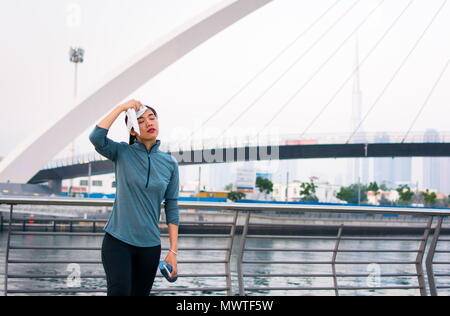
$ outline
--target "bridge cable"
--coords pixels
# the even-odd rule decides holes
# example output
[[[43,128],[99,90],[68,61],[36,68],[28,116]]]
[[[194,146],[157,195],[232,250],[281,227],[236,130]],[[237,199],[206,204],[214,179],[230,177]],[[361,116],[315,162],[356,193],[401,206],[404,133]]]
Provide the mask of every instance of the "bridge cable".
[[[345,38],[334,52],[329,56],[327,60],[320,65],[320,66],[300,88],[290,97],[267,123],[260,130],[257,135],[259,136],[261,132],[275,120],[288,105],[292,103],[292,102],[303,90],[322,70],[337,54],[345,45],[358,31],[370,18],[381,6],[386,0],[381,0],[375,8],[370,11],[369,13],[355,29],[350,33],[348,37]]]
[[[361,121],[355,129],[345,143],[348,144],[350,141],[360,128],[365,120],[366,120],[368,116],[379,102],[386,92],[398,75],[421,42],[445,6],[449,0],[444,0],[440,7],[434,15],[432,19],[420,36],[395,72],[373,104],[367,112]]]
[[[441,81],[448,68],[450,64],[450,59],[449,59],[440,74],[438,78],[434,84],[424,103],[410,126],[403,139],[400,143],[404,143],[410,132],[422,113],[424,109],[428,104],[430,100],[433,95],[435,90]]]
[[[328,107],[334,102],[337,97],[343,90],[351,79],[353,78],[355,74],[366,62],[372,55],[383,41],[384,41],[387,36],[397,24],[402,17],[415,1],[416,0],[411,0],[404,8],[373,47],[372,47],[367,55],[363,59],[354,69],[353,71],[341,85],[336,92],[320,111],[316,116],[307,126],[303,131],[300,136],[301,139],[317,121],[323,114]]]
[[[229,124],[227,128],[222,131],[222,135],[229,128],[242,118],[245,113],[246,113],[260,101],[279,81],[286,76],[288,72],[292,70],[293,67],[297,64],[317,45],[330,31],[334,29],[336,25],[346,17],[356,6],[361,0],[356,0],[349,9],[346,10],[344,14],[339,17],[332,25],[298,58],[291,65],[261,94],[251,103]]]
[[[202,123],[200,127],[193,131],[188,138],[184,139],[183,142],[189,139],[194,135],[201,129],[214,117],[219,113],[226,107],[239,95],[248,87],[258,78],[264,73],[292,47],[312,29],[333,9],[342,1],[337,0],[329,7],[316,19],[291,42],[278,53],[271,61],[239,89],[223,104]]]

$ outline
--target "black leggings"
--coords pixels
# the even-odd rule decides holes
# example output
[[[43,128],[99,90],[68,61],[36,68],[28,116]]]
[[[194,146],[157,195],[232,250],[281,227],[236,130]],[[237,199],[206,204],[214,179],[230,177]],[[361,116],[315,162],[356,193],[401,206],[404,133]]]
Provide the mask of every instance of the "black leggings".
[[[119,240],[106,232],[103,240],[101,253],[103,266],[106,274],[107,282],[107,296],[149,296],[151,290],[153,285],[159,262],[161,253],[161,246],[149,247],[135,247]]]

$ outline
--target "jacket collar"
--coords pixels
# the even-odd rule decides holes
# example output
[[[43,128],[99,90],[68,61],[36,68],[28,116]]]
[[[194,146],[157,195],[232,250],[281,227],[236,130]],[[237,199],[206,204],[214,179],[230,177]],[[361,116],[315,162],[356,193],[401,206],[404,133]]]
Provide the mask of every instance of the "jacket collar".
[[[145,145],[137,139],[135,139],[135,143],[130,146],[132,146],[137,149],[144,152],[148,153],[152,153],[158,151],[161,142],[158,138],[155,143],[148,151]]]

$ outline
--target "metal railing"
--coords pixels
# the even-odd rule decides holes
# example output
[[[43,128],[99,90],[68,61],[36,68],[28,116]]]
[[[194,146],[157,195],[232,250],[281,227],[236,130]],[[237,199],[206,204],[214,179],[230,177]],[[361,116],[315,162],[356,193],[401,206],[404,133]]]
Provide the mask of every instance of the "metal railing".
[[[179,270],[190,272],[188,267],[194,265],[194,272],[198,266],[208,266],[207,273],[196,273],[180,274],[179,280],[193,279],[180,287],[177,283],[168,287],[155,287],[151,293],[170,292],[199,292],[203,294],[222,292],[227,295],[271,294],[277,291],[311,293],[331,293],[338,295],[360,291],[407,290],[422,295],[448,293],[450,272],[449,247],[439,248],[440,245],[450,245],[450,238],[443,238],[443,231],[448,232],[445,220],[450,214],[450,210],[360,206],[271,204],[188,202],[179,202],[180,210],[196,210],[181,213],[192,219],[180,222],[180,241],[193,237],[208,241],[206,246],[191,245],[185,247],[180,245],[180,253],[192,253],[194,257],[187,260],[179,259]],[[14,216],[14,206],[23,204],[48,205],[113,206],[113,200],[42,198],[0,198],[0,204],[9,204],[8,234],[6,248],[4,294],[37,294],[98,293],[106,292],[105,288],[28,288],[18,286],[11,288],[10,280],[41,279],[59,280],[68,278],[68,274],[54,273],[46,274],[29,272],[31,268],[25,273],[15,273],[11,268],[57,264],[101,265],[101,261],[97,259],[71,260],[42,259],[37,254],[44,251],[91,251],[100,252],[101,247],[89,246],[22,245],[12,240],[17,236],[28,237],[51,236],[55,239],[65,236],[78,237],[103,237],[99,223],[104,223],[106,219],[76,219],[22,218]],[[365,223],[360,214],[370,214],[414,216],[411,223],[420,234],[416,236],[404,236],[405,225],[389,227],[393,235],[364,235],[365,228],[370,227],[370,231],[382,231],[387,228],[369,222]],[[297,223],[295,214],[319,212],[357,214],[361,224],[357,226],[347,224],[344,220],[341,224],[305,226],[304,222]],[[400,266],[400,271],[374,273],[360,267]],[[104,273],[80,274],[81,279],[104,279]],[[33,251],[33,258],[15,257],[16,252]],[[199,283],[212,278],[218,278],[213,287]],[[410,248],[393,248],[392,244],[409,244]],[[379,280],[373,284],[360,284],[369,278]],[[236,266],[232,265],[232,253],[237,253]],[[326,267],[329,271],[318,271],[309,267]],[[199,253],[207,253],[207,259],[201,261]],[[237,276],[237,290],[233,286],[233,275]],[[218,246],[212,240],[221,240],[226,244]],[[208,252],[221,253],[220,257],[209,256]],[[326,241],[327,247],[313,247]],[[418,224],[417,216],[423,216],[423,222]],[[385,255],[397,256],[393,259],[384,259]],[[442,269],[437,273],[433,272],[436,265]],[[284,240],[296,245],[286,247]],[[361,254],[376,255],[368,259]],[[24,232],[24,221],[33,220],[32,224],[26,223]],[[164,230],[161,235],[163,239],[168,237]],[[272,217],[272,222],[268,225],[267,217]],[[329,259],[322,259],[325,254],[329,255]],[[224,216],[229,219],[213,219]],[[350,259],[339,258],[351,255]],[[349,247],[348,242],[357,243]],[[312,234],[304,232],[314,230]],[[270,246],[263,246],[266,241]]]

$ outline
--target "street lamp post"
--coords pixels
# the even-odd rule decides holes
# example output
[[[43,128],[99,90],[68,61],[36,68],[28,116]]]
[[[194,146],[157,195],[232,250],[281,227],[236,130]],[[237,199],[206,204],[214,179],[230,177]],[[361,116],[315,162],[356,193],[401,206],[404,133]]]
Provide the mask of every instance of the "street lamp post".
[[[74,92],[73,96],[75,100],[77,96],[77,85],[78,69],[78,65],[79,63],[83,63],[84,59],[84,49],[79,47],[70,47],[69,54],[70,62],[74,63],[75,68],[74,75]],[[71,152],[72,158],[75,154],[75,146],[74,141],[72,141],[71,148]],[[69,193],[73,186],[73,179],[71,179],[70,182],[70,186]]]

